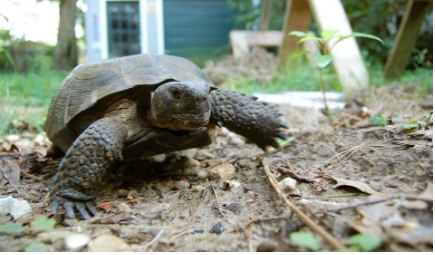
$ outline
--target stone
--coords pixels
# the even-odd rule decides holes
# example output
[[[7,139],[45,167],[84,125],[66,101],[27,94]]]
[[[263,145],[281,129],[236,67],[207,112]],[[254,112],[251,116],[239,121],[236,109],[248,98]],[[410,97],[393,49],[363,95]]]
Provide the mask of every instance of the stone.
[[[72,250],[79,249],[87,245],[90,241],[90,237],[84,234],[73,234],[68,236],[64,239],[65,243],[65,248],[68,250]]]
[[[287,192],[291,192],[292,194],[296,194],[300,195],[300,193],[298,189],[296,187],[297,182],[296,180],[289,177],[287,177],[279,182],[279,184],[282,189],[283,190]]]
[[[182,180],[175,182],[175,184],[174,185],[176,189],[181,190],[185,190],[189,188],[190,187],[190,183],[186,180]]]
[[[5,215],[9,214],[12,209],[14,202],[15,204],[16,198],[15,200],[12,196],[8,196],[8,197],[0,199],[0,215]]]
[[[224,163],[213,167],[209,170],[211,177],[218,179],[223,179],[234,174],[235,172],[235,168],[232,164],[228,163]]]
[[[25,200],[16,200],[14,203],[12,208],[10,212],[11,216],[15,219],[16,219],[32,211],[32,209],[28,202]]]
[[[231,203],[227,205],[227,209],[231,211],[236,214],[240,214],[241,213],[243,209],[243,205],[241,203],[237,202],[232,202],[234,203]]]
[[[220,222],[216,224],[210,229],[210,233],[222,234],[221,233],[225,230],[223,225],[222,222]]]
[[[115,236],[107,234],[103,234],[98,237],[90,242],[88,250],[88,252],[133,252],[133,249],[123,240]]]

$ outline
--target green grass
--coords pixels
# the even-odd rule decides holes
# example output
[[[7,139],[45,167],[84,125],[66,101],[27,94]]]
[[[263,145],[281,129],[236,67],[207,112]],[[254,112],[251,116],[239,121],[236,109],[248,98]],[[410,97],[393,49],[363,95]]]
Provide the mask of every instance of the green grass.
[[[251,94],[256,92],[269,93],[277,93],[287,91],[320,91],[320,82],[319,73],[304,62],[300,62],[297,69],[288,66],[281,72],[276,72],[271,80],[267,82],[253,79],[247,76],[236,79],[232,78],[226,79],[220,87],[221,89],[234,90]],[[419,68],[412,71],[407,70],[399,80],[384,80],[383,75],[382,64],[369,67],[370,83],[370,87],[391,86],[403,86],[405,83],[411,85],[416,91],[415,95],[424,98],[427,94],[432,94],[433,88],[433,69],[425,68]],[[342,87],[339,82],[338,78],[335,73],[330,70],[324,75],[324,79],[327,91],[341,91]]]
[[[285,71],[277,71],[273,74],[273,78],[268,82],[251,79],[251,78],[247,76],[236,79],[230,78],[224,81],[224,82],[220,88],[223,89],[240,91],[251,94],[256,92],[269,93],[277,93],[287,91],[320,91],[320,77],[319,72],[309,67],[305,62],[300,62],[297,68],[292,67],[289,65],[283,69]],[[338,79],[334,72],[329,71],[323,75],[327,90],[332,91],[340,91],[341,87],[338,82]]]
[[[64,71],[50,71],[48,72],[22,74],[10,73],[0,73],[0,137],[12,133],[17,133],[19,130],[11,124],[13,120],[20,120],[28,123],[31,129],[37,131],[42,131],[42,126],[45,120],[47,111],[52,98],[63,79],[67,76],[68,72]]]

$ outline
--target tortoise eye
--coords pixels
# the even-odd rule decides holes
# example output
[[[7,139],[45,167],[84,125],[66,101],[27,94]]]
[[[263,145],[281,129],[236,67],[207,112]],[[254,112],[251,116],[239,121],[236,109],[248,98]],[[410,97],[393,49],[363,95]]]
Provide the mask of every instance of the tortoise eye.
[[[181,99],[182,95],[182,93],[181,89],[180,89],[176,87],[172,87],[170,91],[173,98],[176,99]]]

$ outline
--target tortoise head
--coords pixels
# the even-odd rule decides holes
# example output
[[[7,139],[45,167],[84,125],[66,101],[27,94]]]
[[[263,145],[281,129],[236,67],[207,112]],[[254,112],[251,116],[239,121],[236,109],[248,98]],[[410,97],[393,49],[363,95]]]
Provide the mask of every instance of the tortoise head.
[[[207,125],[209,121],[211,108],[211,102],[209,98],[209,94],[212,88],[204,82],[197,81],[179,82],[174,82],[165,83],[156,88],[151,94],[149,111],[147,113],[147,118],[151,124],[161,128],[165,128],[173,130],[194,130]]]

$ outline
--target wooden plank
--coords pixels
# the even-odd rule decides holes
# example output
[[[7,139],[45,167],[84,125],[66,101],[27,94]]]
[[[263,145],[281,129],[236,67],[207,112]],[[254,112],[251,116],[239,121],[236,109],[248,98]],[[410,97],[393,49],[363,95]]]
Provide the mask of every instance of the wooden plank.
[[[399,78],[402,76],[411,54],[412,49],[417,41],[424,18],[432,3],[428,2],[424,2],[408,1],[405,14],[402,20],[392,49],[388,57],[384,72],[384,77],[387,79],[394,79]]]
[[[367,88],[369,84],[369,76],[360,51],[355,38],[349,38],[340,42],[332,49],[331,54],[333,57],[333,62],[334,68],[345,91]],[[328,29],[331,30],[338,30],[340,34],[347,35],[352,33],[351,27],[344,9],[340,0],[308,0],[315,19],[321,31]],[[335,42],[331,40],[328,45],[330,46]]]
[[[268,30],[269,27],[270,13],[272,6],[272,0],[264,0],[264,6],[263,6],[261,19],[260,30],[263,31]]]
[[[242,56],[248,54],[250,46],[280,46],[282,39],[282,31],[254,31],[234,30],[230,31],[230,38],[233,56],[237,58]]]
[[[284,67],[287,63],[290,57],[294,52],[298,50],[298,42],[300,38],[293,36],[288,36],[288,33],[292,31],[299,31],[308,32],[309,27],[312,21],[312,16],[311,12],[310,7],[307,0],[288,0],[287,3],[285,16],[283,28],[283,32],[282,43],[279,52],[279,56],[280,68]]]

